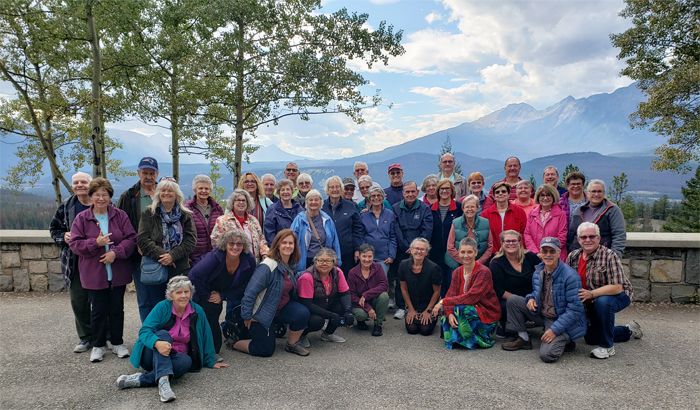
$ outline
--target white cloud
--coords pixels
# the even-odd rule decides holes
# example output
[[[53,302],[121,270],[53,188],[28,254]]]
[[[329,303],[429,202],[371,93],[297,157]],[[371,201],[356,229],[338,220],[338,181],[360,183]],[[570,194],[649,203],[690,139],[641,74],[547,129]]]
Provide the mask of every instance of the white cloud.
[[[425,15],[425,20],[429,23],[427,24],[431,24],[436,21],[442,20],[443,17],[442,16],[440,13],[432,12],[431,13],[426,16]]]

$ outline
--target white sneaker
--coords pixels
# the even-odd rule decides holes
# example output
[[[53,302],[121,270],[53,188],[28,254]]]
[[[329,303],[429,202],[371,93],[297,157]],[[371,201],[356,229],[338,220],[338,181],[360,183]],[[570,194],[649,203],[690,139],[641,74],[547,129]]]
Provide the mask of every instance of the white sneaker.
[[[115,347],[114,346],[109,339],[108,341],[107,339],[106,344],[106,349],[111,350]]]
[[[74,351],[76,353],[82,353],[88,351],[92,346],[90,342],[86,341],[81,341],[80,343],[75,346]]]
[[[395,313],[393,317],[395,318],[393,319],[404,319],[405,315],[405,310],[403,309],[398,309]]]
[[[103,360],[104,352],[105,354],[105,349],[100,347],[93,347],[91,352],[90,359],[91,362],[99,362]]]
[[[394,299],[391,299],[389,300],[388,309],[394,309],[396,308],[396,304]]]
[[[641,339],[643,337],[643,333],[639,324],[635,320],[631,320],[627,325],[632,334],[633,338],[637,339]]]
[[[613,345],[611,348],[598,347],[592,350],[590,354],[590,357],[600,359],[606,359],[610,357],[615,355],[615,350]]]
[[[130,353],[128,349],[122,344],[120,345],[113,346],[112,351],[115,354],[120,358],[124,358],[129,357]]]
[[[335,334],[328,334],[324,332],[323,332],[320,338],[320,340],[328,342],[343,343],[347,340]]]

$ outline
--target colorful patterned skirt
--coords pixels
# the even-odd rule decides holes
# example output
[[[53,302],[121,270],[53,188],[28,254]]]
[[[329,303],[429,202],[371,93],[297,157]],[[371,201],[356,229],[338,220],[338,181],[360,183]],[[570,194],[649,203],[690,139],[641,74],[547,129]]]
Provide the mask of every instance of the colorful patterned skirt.
[[[455,306],[453,313],[458,321],[458,328],[452,328],[446,315],[441,316],[441,322],[445,344],[447,349],[452,349],[452,344],[456,343],[463,346],[468,349],[489,348],[493,346],[495,342],[493,336],[499,321],[496,321],[485,324],[481,321],[475,307],[470,305]]]

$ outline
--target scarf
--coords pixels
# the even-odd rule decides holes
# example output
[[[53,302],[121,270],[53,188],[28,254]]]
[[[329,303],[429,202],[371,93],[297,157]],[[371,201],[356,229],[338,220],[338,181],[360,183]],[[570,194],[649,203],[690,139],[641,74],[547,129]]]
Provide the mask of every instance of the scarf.
[[[161,203],[157,208],[157,212],[161,218],[162,222],[163,233],[162,246],[165,251],[169,252],[172,248],[181,244],[183,237],[183,229],[180,221],[182,214],[179,204],[175,203],[171,211],[167,212]]]

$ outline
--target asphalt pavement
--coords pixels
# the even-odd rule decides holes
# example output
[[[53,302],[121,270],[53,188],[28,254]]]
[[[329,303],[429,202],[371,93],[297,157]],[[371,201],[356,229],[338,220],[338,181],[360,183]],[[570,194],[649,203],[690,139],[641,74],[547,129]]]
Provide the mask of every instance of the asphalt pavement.
[[[259,358],[223,349],[222,354],[230,368],[190,373],[171,384],[178,399],[170,403],[159,403],[157,388],[119,390],[115,383],[117,376],[136,372],[128,361],[108,352],[101,363],[89,363],[89,353],[76,354],[71,351],[78,341],[67,293],[33,293],[26,294],[0,293],[0,409],[135,409],[140,408],[235,409],[492,409],[547,409],[566,408],[589,409],[700,409],[700,305],[634,304],[617,315],[618,325],[636,318],[645,333],[642,339],[616,344],[616,356],[606,360],[589,359],[591,347],[579,340],[575,352],[566,354],[555,364],[545,364],[538,359],[537,351],[541,330],[534,330],[535,350],[508,352],[501,350],[501,340],[491,349],[471,351],[461,349],[447,350],[436,329],[434,336],[407,335],[401,321],[388,317],[382,337],[372,337],[369,332],[355,329],[339,329],[337,333],[347,339],[347,343],[337,344],[319,341],[319,333],[310,335],[311,356],[301,357],[284,352],[284,340],[278,339],[276,353],[270,358]],[[127,293],[125,303],[125,343],[131,350],[140,327],[135,294]]]

